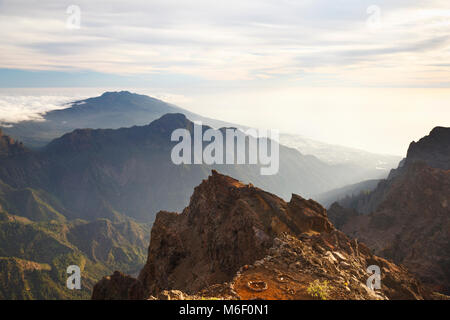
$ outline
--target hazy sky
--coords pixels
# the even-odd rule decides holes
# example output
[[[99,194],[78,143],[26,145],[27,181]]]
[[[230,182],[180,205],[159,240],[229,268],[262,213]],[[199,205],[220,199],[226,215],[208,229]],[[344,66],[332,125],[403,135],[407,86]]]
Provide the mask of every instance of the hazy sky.
[[[22,120],[36,117],[36,112],[57,108],[74,97],[84,96],[102,90],[14,90],[5,88],[81,87],[126,89],[157,96],[208,116],[249,125],[274,128],[322,140],[384,153],[404,154],[410,141],[426,134],[436,125],[450,126],[450,2],[446,0],[386,0],[382,1],[346,0],[309,0],[171,1],[60,1],[0,0],[0,88],[0,120]],[[76,27],[80,8],[80,29]]]

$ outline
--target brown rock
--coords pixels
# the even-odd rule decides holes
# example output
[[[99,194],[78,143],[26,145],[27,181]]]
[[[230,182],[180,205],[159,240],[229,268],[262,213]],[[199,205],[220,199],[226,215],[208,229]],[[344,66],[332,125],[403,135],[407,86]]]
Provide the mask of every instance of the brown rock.
[[[374,255],[364,244],[350,239],[343,233],[335,229],[328,220],[326,210],[316,203],[294,195],[289,203],[269,193],[213,171],[212,175],[195,189],[189,205],[181,214],[166,212],[159,212],[152,230],[147,263],[141,272],[138,280],[119,274],[102,280],[95,288],[93,298],[114,298],[147,297],[159,299],[313,299],[307,288],[317,281],[330,283],[327,294],[328,299],[429,299],[432,295],[406,269]],[[373,291],[365,286],[369,275],[366,270],[368,266],[374,264],[381,268],[381,290]],[[141,293],[142,285],[146,293]]]
[[[242,265],[249,264],[266,256],[274,238],[285,232],[295,235],[307,232],[330,232],[333,228],[327,218],[325,209],[312,200],[306,200],[294,194],[289,204],[274,195],[213,171],[211,176],[196,187],[189,205],[181,214],[159,211],[152,229],[148,260],[139,277],[151,295],[165,289],[179,289],[188,293],[194,293],[210,285],[230,281]]]
[[[113,275],[102,278],[94,287],[92,296],[92,300],[140,300],[144,299],[144,294],[145,290],[140,281],[130,276],[124,274],[116,270]]]

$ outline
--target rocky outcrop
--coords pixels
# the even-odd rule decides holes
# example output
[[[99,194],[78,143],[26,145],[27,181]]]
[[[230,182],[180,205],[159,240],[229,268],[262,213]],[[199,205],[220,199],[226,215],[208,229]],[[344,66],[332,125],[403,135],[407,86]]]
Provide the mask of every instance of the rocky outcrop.
[[[153,299],[215,298],[224,299],[313,299],[309,289],[315,282],[326,283],[326,298],[331,299],[429,299],[430,293],[407,270],[375,255],[363,244],[351,239],[336,229],[328,220],[326,210],[316,202],[293,195],[290,202],[286,202],[274,195],[213,171],[211,176],[196,187],[189,205],[181,213],[159,212],[152,230],[147,262],[137,279],[131,280],[126,275],[116,275],[115,279],[106,277],[94,287],[93,298],[100,299],[132,298]],[[367,287],[368,272],[367,266],[378,265],[381,271],[381,290],[372,290]],[[136,283],[144,287],[143,296],[136,295]]]
[[[327,219],[325,210],[316,203],[294,195],[288,204],[276,196],[249,185],[245,185],[236,180],[213,171],[212,176],[196,187],[189,206],[180,214],[167,212],[158,213],[152,231],[147,264],[139,277],[151,294],[164,289],[178,289],[191,293],[195,292],[211,284],[220,283],[230,280],[241,266],[251,263],[265,256],[275,237],[285,232],[298,235],[304,232],[318,232],[329,231],[333,228]]]
[[[365,245],[349,239],[341,232],[333,229],[331,232],[318,234],[300,236],[299,238],[285,234],[275,240],[267,256],[251,265],[242,267],[231,283],[231,287],[240,299],[308,300],[313,298],[307,289],[316,281],[323,283],[328,282],[327,299],[340,300],[374,300],[397,299],[420,299],[429,298],[429,293],[408,273],[406,269],[374,255],[370,251]],[[380,290],[372,290],[367,287],[368,274],[366,268],[372,265],[380,266],[381,272],[381,282],[382,286]],[[264,290],[256,290],[252,287],[252,283],[263,283]]]
[[[5,157],[19,154],[27,152],[25,148],[21,142],[15,141],[10,137],[6,135],[5,136],[0,128],[0,157]]]
[[[435,168],[450,170],[450,128],[442,127],[435,127],[430,133],[429,135],[421,139],[417,142],[412,142],[409,147],[406,159],[406,164],[412,163],[418,161],[423,161],[429,166]]]
[[[141,282],[134,278],[130,276],[124,274],[116,270],[113,275],[105,277],[97,283],[94,287],[93,291],[92,300],[141,300],[144,296],[144,289]]]

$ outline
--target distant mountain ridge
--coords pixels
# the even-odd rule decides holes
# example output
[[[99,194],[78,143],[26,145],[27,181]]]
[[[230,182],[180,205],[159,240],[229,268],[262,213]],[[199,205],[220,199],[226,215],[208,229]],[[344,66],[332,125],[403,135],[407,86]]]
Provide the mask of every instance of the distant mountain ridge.
[[[43,190],[55,196],[75,215],[70,218],[113,218],[119,212],[142,221],[152,222],[155,212],[163,209],[176,210],[185,207],[194,186],[207,176],[211,169],[217,169],[268,190],[287,199],[293,191],[306,196],[310,196],[357,180],[361,173],[351,166],[326,164],[312,156],[306,156],[293,149],[280,145],[280,170],[275,176],[260,176],[260,165],[227,165],[174,165],[170,157],[172,148],[176,143],[170,140],[171,134],[175,129],[184,128],[192,133],[194,124],[182,114],[167,114],[148,125],[116,129],[78,129],[55,140],[42,149],[0,161],[0,179],[15,188],[31,187]],[[203,132],[210,127],[203,126]]]
[[[396,168],[401,159],[401,156],[377,154],[358,149],[325,143],[297,135],[287,134],[280,134],[280,143],[298,150],[304,154],[310,154],[329,164],[350,164],[362,167],[367,169],[366,179],[372,179],[385,178],[391,168]]]
[[[6,126],[0,127],[7,134],[22,142],[29,147],[43,147],[54,139],[77,129],[116,129],[125,127],[140,126],[146,125],[168,113],[183,113],[194,121],[200,121],[214,127],[229,126],[229,123],[217,120],[206,118],[171,104],[155,98],[126,91],[118,92],[105,92],[101,96],[75,101],[68,108],[50,111],[42,115],[45,121],[24,121],[17,123],[6,123]]]
[[[304,155],[294,149],[280,145],[280,173],[274,176],[261,177],[258,165],[174,165],[170,159],[170,151],[175,143],[169,140],[174,129],[184,128],[192,133],[194,123],[183,114],[165,114],[149,124],[116,129],[77,129],[58,138],[38,150],[29,150],[8,136],[0,135],[0,268],[7,271],[0,276],[0,298],[18,297],[22,299],[85,298],[95,281],[117,268],[134,274],[143,263],[145,240],[148,229],[146,224],[133,221],[152,222],[157,211],[162,210],[175,211],[185,207],[194,188],[214,169],[282,196],[288,200],[293,192],[307,197],[353,181],[362,174],[352,165],[329,165],[310,155]],[[367,243],[381,254],[396,261],[406,261],[410,268],[438,290],[446,290],[448,257],[442,254],[448,252],[448,187],[448,170],[429,167],[428,163],[445,163],[448,155],[440,145],[448,143],[446,127],[432,132],[436,139],[426,139],[417,143],[414,162],[407,159],[372,191],[362,197],[358,205],[377,209],[369,218],[356,213],[357,224],[352,219],[341,219],[339,225],[359,228],[369,221],[370,230],[381,233],[367,236]],[[65,269],[69,263],[85,266],[86,289],[78,295],[68,295],[64,287]],[[330,214],[330,218],[346,216],[345,209],[337,215]],[[411,233],[397,229],[406,224]],[[422,294],[413,288],[412,296],[418,297]],[[387,227],[398,228],[384,235]],[[426,253],[425,257],[417,254],[418,250]],[[399,238],[392,239],[392,234],[400,234]],[[440,156],[429,157],[429,152]],[[364,237],[363,233],[354,236]],[[210,129],[205,125],[202,130]]]
[[[213,128],[230,127],[236,127],[242,129],[247,129],[247,127],[201,116],[172,104],[144,95],[137,94],[126,91],[106,92],[99,96],[73,102],[68,108],[48,112],[42,115],[44,121],[24,121],[17,123],[6,123],[3,129],[8,135],[22,142],[28,147],[42,147],[51,141],[65,134],[77,129],[115,129],[135,126],[143,126],[148,124],[168,113],[182,113],[192,121],[199,121]],[[355,149],[332,145],[293,135],[280,134],[280,143],[289,147],[294,148],[305,155],[313,155],[329,165],[352,165],[362,174],[355,182],[370,179],[385,178],[390,169],[396,167],[400,160],[398,156],[379,155]]]
[[[314,200],[318,201],[322,205],[327,208],[335,202],[345,202],[347,199],[359,196],[362,194],[367,194],[374,190],[382,180],[380,179],[375,179],[371,180],[364,181],[328,191],[322,194],[314,196]]]

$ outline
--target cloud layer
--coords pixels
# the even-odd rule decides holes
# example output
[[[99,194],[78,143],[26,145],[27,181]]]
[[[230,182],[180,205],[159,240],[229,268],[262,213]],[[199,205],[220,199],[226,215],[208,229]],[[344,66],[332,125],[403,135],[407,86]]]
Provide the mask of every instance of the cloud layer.
[[[29,120],[42,121],[42,114],[51,110],[67,108],[67,103],[73,101],[73,97],[59,96],[36,96],[0,95],[0,124],[12,123]]]
[[[113,87],[156,96],[207,116],[258,127],[274,128],[326,141],[378,152],[403,154],[410,141],[425,135],[436,125],[449,126],[450,68],[450,5],[448,0],[233,0],[222,2],[206,0],[109,0],[64,2],[53,0],[0,0],[0,86],[7,87],[49,86],[80,87]],[[66,94],[39,91],[14,95],[11,89],[4,89],[0,96],[0,122],[39,119],[42,112],[57,108],[81,93],[79,89]],[[66,29],[68,5],[78,5],[81,11],[80,29]],[[83,95],[94,96],[111,88]]]
[[[0,36],[1,68],[41,70],[84,70],[125,75],[130,74],[162,74],[187,75],[207,80],[232,80],[255,81],[269,79],[282,79],[323,85],[418,86],[448,86],[450,53],[450,8],[448,1],[434,0],[379,0],[374,8],[371,1],[351,0],[344,1],[306,0],[233,0],[221,2],[203,0],[183,1],[168,0],[134,1],[105,0],[95,1],[80,0],[75,3],[81,10],[81,29],[66,29],[66,21],[69,17],[66,2],[43,0],[39,1],[7,0],[0,2]]]

